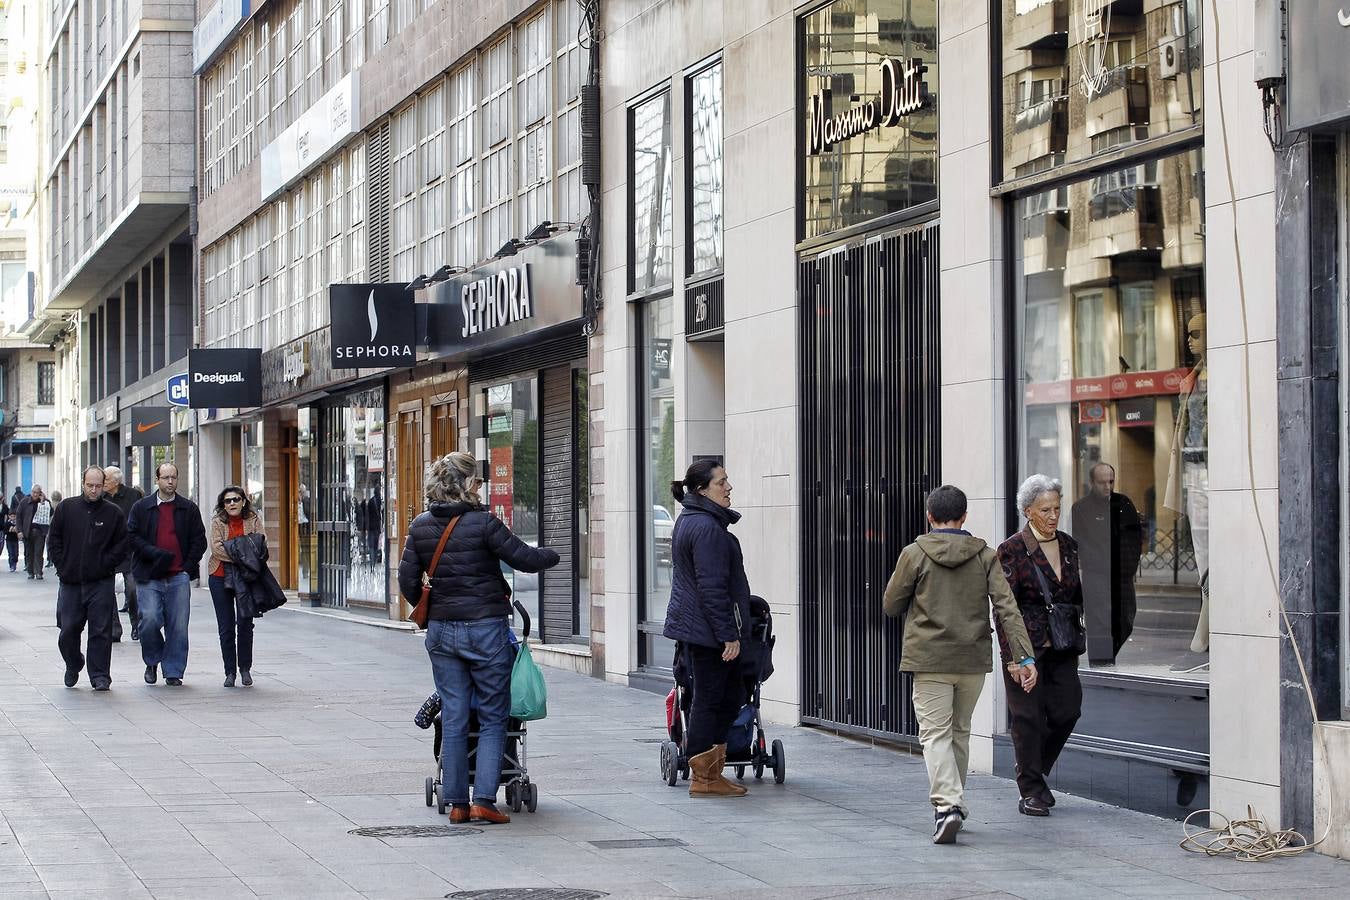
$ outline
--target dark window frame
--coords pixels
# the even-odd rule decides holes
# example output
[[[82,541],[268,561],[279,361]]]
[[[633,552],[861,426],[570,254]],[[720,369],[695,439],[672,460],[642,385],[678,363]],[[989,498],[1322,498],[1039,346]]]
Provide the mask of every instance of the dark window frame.
[[[672,291],[675,280],[674,258],[671,261],[671,278],[669,282],[638,287],[636,273],[637,264],[634,225],[636,221],[635,188],[636,159],[635,118],[638,109],[664,95],[669,119],[671,108],[672,84],[666,79],[629,100],[625,113],[626,187],[625,207],[627,224],[625,239],[626,252],[625,273],[625,288],[630,299],[640,299],[659,296]],[[673,227],[671,237],[673,244],[674,236]]]

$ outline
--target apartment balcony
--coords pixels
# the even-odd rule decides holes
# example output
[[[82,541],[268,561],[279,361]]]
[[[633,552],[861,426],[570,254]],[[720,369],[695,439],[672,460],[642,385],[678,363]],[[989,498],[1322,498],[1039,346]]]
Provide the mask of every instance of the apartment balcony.
[[[1089,137],[1118,128],[1149,124],[1149,94],[1147,66],[1122,66],[1114,69],[1108,74],[1100,91],[1096,92],[1086,103],[1086,132]]]
[[[1147,251],[1160,252],[1163,248],[1160,190],[1154,185],[1124,186],[1093,195],[1089,204],[1088,250],[1092,257],[1109,259],[1120,255]]]
[[[1028,109],[1014,112],[1011,126],[1005,140],[1005,153],[1009,168],[1015,168],[1042,157],[1066,151],[1068,138],[1068,97],[1060,97],[1041,102]]]
[[[1068,210],[1053,210],[1036,214],[1024,220],[1022,244],[1023,261],[1022,268],[1024,275],[1029,276],[1045,272],[1062,271],[1067,267],[1069,241]]]
[[[1008,29],[1007,43],[1010,47],[1027,50],[1056,47],[1061,49],[1067,46],[1069,23],[1069,0],[1049,0],[1024,11],[1014,15]]]

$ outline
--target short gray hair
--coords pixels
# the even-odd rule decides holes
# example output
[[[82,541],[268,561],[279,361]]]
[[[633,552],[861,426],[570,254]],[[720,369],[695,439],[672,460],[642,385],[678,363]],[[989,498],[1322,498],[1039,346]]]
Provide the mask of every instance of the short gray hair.
[[[1044,494],[1053,492],[1063,496],[1063,486],[1060,480],[1041,474],[1034,474],[1023,481],[1018,490],[1016,498],[1018,511],[1024,511]]]
[[[111,465],[103,468],[105,479],[110,478],[118,480],[119,484],[123,479],[123,473],[119,466]]]

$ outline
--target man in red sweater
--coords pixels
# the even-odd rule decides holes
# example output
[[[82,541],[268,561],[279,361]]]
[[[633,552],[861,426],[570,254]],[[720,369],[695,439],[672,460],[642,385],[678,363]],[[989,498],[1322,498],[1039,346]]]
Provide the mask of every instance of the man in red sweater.
[[[157,492],[134,504],[129,515],[128,530],[133,554],[132,573],[139,587],[140,636],[146,684],[156,683],[158,667],[162,665],[166,684],[173,686],[181,685],[187,662],[191,583],[199,578],[199,563],[207,548],[207,539],[200,511],[196,504],[177,493],[178,470],[173,463],[163,463],[156,468]]]

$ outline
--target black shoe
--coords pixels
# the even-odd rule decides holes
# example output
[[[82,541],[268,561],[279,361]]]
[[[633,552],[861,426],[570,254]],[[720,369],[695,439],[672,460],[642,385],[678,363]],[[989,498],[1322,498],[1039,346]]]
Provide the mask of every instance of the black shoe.
[[[127,613],[128,609],[126,605],[125,604],[119,608],[118,612],[121,613]]]
[[[67,688],[75,687],[79,679],[79,670],[66,669],[64,676],[64,683]]]
[[[157,669],[156,665],[148,665],[145,670],[144,679],[147,684],[155,684],[157,680]]]
[[[180,678],[167,677],[165,680],[166,685],[173,686],[182,686],[182,679]]]
[[[1038,796],[1042,803],[1048,808],[1052,808],[1057,804],[1054,796],[1050,790],[1047,788],[1042,792]]]
[[[97,692],[105,692],[109,691],[111,682],[105,679],[100,679],[94,682],[93,686],[93,690]]]
[[[30,580],[34,580],[35,578],[34,574],[29,573],[27,577],[29,581]]]
[[[139,628],[138,624],[133,624],[131,630],[130,637],[132,641],[139,641]]]
[[[954,808],[947,811],[936,813],[935,831],[933,837],[933,844],[951,844],[955,842],[957,832],[961,831],[962,823],[962,816],[959,810]]]
[[[44,575],[40,573],[36,576],[37,581],[38,580],[45,580]]]
[[[1026,797],[1020,799],[1018,807],[1019,812],[1024,815],[1038,817],[1044,817],[1049,815],[1049,808],[1039,797]]]
[[[253,681],[250,670],[244,668],[240,673],[241,682],[245,686],[252,686]]]
[[[226,674],[224,681],[223,686],[227,688],[233,688],[235,685],[235,674]]]

